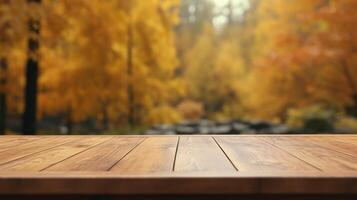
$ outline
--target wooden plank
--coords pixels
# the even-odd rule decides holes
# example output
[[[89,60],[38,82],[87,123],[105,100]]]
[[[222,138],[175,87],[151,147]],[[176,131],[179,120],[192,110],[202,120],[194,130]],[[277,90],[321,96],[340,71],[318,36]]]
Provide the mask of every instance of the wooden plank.
[[[234,136],[216,137],[218,143],[236,166],[240,167],[240,172],[222,169],[210,171],[212,168],[217,169],[219,162],[223,163],[221,154],[217,153],[218,146],[214,146],[209,136],[182,136],[177,147],[177,136],[164,137],[160,136],[148,137],[131,151],[123,157],[118,151],[122,151],[124,144],[116,149],[117,142],[113,140],[107,140],[86,148],[88,137],[94,143],[100,138],[109,138],[104,136],[93,137],[80,136],[62,138],[71,141],[71,146],[67,143],[61,146],[66,146],[64,153],[60,150],[53,152],[57,147],[24,157],[13,162],[32,157],[28,162],[17,164],[26,166],[30,161],[33,168],[44,163],[49,167],[68,162],[66,166],[71,167],[71,162],[77,171],[62,171],[62,169],[47,170],[33,173],[32,169],[24,171],[7,171],[0,169],[0,194],[55,195],[70,195],[74,194],[85,195],[110,195],[114,194],[123,195],[206,195],[247,195],[292,194],[297,195],[314,194],[357,194],[357,170],[344,170],[332,168],[336,171],[319,171],[290,152],[279,145],[266,143],[277,136],[262,137],[258,136]],[[302,148],[304,153],[303,145],[308,146],[306,152],[315,153],[309,147],[320,148],[334,157],[336,153],[349,156],[342,152],[337,152],[326,138],[321,143],[312,137],[297,137],[289,136],[287,140],[289,144],[298,142],[299,146],[291,145],[297,149]],[[118,171],[85,171],[89,165],[103,169],[100,163],[120,161],[112,169],[118,166]],[[184,170],[172,171],[176,150],[176,167]],[[86,149],[70,156],[69,155],[81,148]],[[129,136],[130,140],[139,139],[139,136]],[[119,137],[114,137],[119,141],[128,139]],[[180,164],[181,160],[189,164]],[[214,163],[208,163],[209,159]],[[351,149],[347,152],[353,153]],[[340,148],[345,148],[344,144]]]
[[[317,137],[313,137],[309,138],[309,142],[313,142],[314,144],[319,145],[332,150],[347,154],[352,156],[357,157],[357,143],[352,142],[347,138],[343,139],[345,138],[327,137],[321,137],[315,136]],[[303,138],[298,138],[301,139]]]
[[[307,162],[312,164],[320,169],[324,171],[352,170],[357,170],[357,158],[343,153],[338,152],[322,146],[317,145],[312,142],[310,142],[310,138],[295,137],[291,137],[287,138],[282,136],[278,137],[265,137],[264,140],[280,148],[285,150],[299,158]]]
[[[37,153],[18,159],[0,166],[0,170],[5,171],[25,171],[29,172],[34,171],[40,171],[52,165],[62,161],[67,158],[86,150],[91,147],[98,144],[110,139],[110,137],[81,137],[57,147],[53,148]]]
[[[138,145],[144,138],[138,137],[122,138],[124,137],[116,137],[109,140],[88,150],[78,154],[55,165],[45,170],[48,171],[105,171],[109,169],[121,159],[130,151]]]
[[[281,171],[275,173],[264,173],[255,171],[247,174],[244,172],[238,173],[236,172],[226,175],[218,173],[210,173],[206,175],[189,174],[185,174],[178,176],[174,174],[160,175],[139,175],[134,176],[109,173],[88,173],[86,174],[73,172],[69,173],[49,174],[44,172],[31,174],[27,173],[0,173],[0,194],[54,194],[58,195],[77,194],[83,194],[90,195],[97,194],[101,195],[108,194],[123,194],[132,195],[145,194],[149,195],[156,194],[163,195],[167,194],[176,195],[211,194],[217,195],[240,194],[343,194],[357,194],[357,178],[356,173],[352,173],[336,172],[335,175],[323,173],[319,171],[311,174],[302,172],[288,173]]]
[[[316,168],[303,161],[257,138],[253,137],[215,137],[218,143],[239,171],[259,171],[263,170],[268,171],[283,171],[281,170],[290,171],[303,171],[310,170],[317,171]]]
[[[11,161],[16,160],[29,155],[49,149],[63,144],[70,141],[74,139],[74,137],[69,138],[67,137],[40,137],[39,139],[33,142],[26,143],[19,146],[14,146],[0,153],[0,165],[2,165]]]
[[[111,171],[117,173],[147,173],[168,172],[173,170],[173,166],[174,162],[177,145],[178,137],[166,137],[150,137],[148,138],[125,157],[110,170]]]
[[[237,171],[225,155],[224,153],[216,143],[212,137],[180,137],[177,152],[175,164],[174,171],[224,171]]]
[[[8,150],[12,148],[18,148],[18,146],[23,144],[27,144],[31,142],[35,141],[40,138],[38,137],[33,137],[29,136],[31,137],[0,137],[0,152],[2,152]]]
[[[325,137],[327,138],[339,141],[346,143],[357,145],[357,136],[341,136],[333,135],[335,136]]]
[[[1,136],[3,137],[0,136],[0,146],[2,146],[2,145],[12,141],[20,140],[24,140],[32,138],[37,138],[35,137],[5,137]]]
[[[24,137],[16,136],[0,136],[0,146],[1,146],[8,143],[12,141],[14,142],[25,141],[29,141],[41,138],[43,137],[33,136],[22,136]],[[42,136],[45,137],[49,137],[47,136]]]

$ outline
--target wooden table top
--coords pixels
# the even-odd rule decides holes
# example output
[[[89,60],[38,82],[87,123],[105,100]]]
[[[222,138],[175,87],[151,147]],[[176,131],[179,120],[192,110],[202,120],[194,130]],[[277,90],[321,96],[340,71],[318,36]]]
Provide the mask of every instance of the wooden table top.
[[[302,135],[276,136],[263,135],[259,136],[0,136],[0,194],[152,194],[292,194],[332,194],[357,193],[357,135]]]

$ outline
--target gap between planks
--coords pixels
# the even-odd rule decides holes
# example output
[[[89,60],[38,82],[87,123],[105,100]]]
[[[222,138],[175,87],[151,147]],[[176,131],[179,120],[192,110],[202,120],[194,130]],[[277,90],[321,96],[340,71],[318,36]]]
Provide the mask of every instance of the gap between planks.
[[[43,171],[51,167],[56,165],[57,164],[69,159],[73,157],[89,150],[106,142],[110,140],[111,139],[113,139],[113,137],[110,138],[104,141],[91,146],[86,149],[85,149],[70,156],[52,164],[51,164],[48,166],[38,171]]]
[[[147,138],[146,136],[145,138],[144,138],[139,142],[130,150],[121,158],[117,161],[111,166],[105,171],[111,171],[111,169],[115,166],[122,160],[126,157],[135,149],[144,142]]]
[[[182,137],[178,136],[176,148],[174,159],[172,170],[173,173],[175,171],[177,156],[180,143],[180,138]]]
[[[231,164],[235,169],[236,171],[240,171],[236,165],[235,165],[231,159],[223,149],[216,139],[217,138],[213,137],[212,138],[223,153],[227,159],[228,159]]]
[[[11,160],[9,157],[8,161],[7,161],[0,163],[0,167],[4,165],[6,165],[12,162],[16,162],[17,161],[34,155],[40,153],[53,149],[66,144],[72,142],[72,141],[68,139],[63,142],[60,143],[60,144],[45,148],[42,149],[38,151],[30,152],[28,154],[18,155],[19,156]],[[26,148],[24,150],[34,149],[36,147],[42,147],[40,146],[33,145],[37,142],[43,142],[43,140],[48,139],[46,140],[50,139],[57,138],[55,137],[51,138],[41,138],[35,141],[31,141],[30,144],[24,144]],[[12,151],[17,150],[16,152],[18,152],[18,149],[14,148],[8,149],[0,153],[5,154]],[[22,148],[24,147],[22,146],[21,146]],[[22,151],[21,153],[23,153]],[[0,157],[1,159],[1,155]],[[15,154],[16,156],[16,153]]]
[[[340,170],[357,170],[357,158],[348,154],[337,151],[321,143],[312,142],[310,141],[313,137],[308,138],[304,137],[292,137],[288,140],[284,137],[276,136],[278,137],[263,137],[263,139],[270,144],[277,146],[284,150],[317,167],[323,171]]]
[[[316,169],[319,171],[321,171],[323,170],[318,167],[303,159],[302,159],[299,157],[291,153],[285,149],[280,147],[280,146],[274,144],[267,141],[266,139],[262,138],[257,138],[262,141],[263,141],[263,142],[275,147],[280,150],[287,153],[288,154],[293,157],[294,157],[299,160]]]

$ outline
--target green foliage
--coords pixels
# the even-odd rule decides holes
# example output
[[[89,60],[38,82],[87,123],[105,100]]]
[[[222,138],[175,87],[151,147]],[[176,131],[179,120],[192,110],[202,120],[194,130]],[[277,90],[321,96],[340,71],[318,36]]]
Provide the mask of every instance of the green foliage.
[[[319,105],[315,105],[300,109],[293,109],[289,110],[289,115],[288,124],[295,127],[301,127],[305,130],[309,132],[324,132],[333,131],[334,129],[334,122],[336,119],[336,115],[337,115],[336,111],[325,106]]]
[[[335,127],[343,130],[355,132],[357,131],[357,119],[355,118],[343,115],[338,117],[335,123]]]

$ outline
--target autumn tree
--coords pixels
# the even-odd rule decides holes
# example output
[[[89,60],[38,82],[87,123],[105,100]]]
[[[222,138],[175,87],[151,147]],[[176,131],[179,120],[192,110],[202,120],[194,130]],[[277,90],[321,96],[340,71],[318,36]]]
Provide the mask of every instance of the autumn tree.
[[[186,61],[185,57],[187,52],[195,45],[198,38],[204,33],[207,26],[211,26],[214,15],[214,5],[211,1],[191,0],[182,0],[180,4],[180,22],[176,29],[177,37],[177,41],[176,46],[178,53],[178,57],[180,61],[180,65],[179,72],[182,72],[188,67]]]
[[[51,115],[60,115],[64,117],[66,125],[70,133],[74,123],[80,122],[92,118],[97,119],[99,126],[105,128],[109,126],[109,122],[113,121],[120,122],[117,118],[124,117],[125,110],[124,99],[124,80],[123,76],[124,66],[124,40],[122,39],[125,34],[125,25],[116,22],[124,20],[123,10],[118,7],[117,1],[107,1],[104,3],[100,1],[66,1],[56,2],[50,1],[45,3],[45,9],[48,11],[45,17],[43,27],[43,36],[44,44],[43,46],[44,56],[41,62],[46,63],[47,68],[44,68],[40,79],[40,108],[42,116]],[[59,103],[54,100],[59,98],[63,100]],[[93,19],[88,22],[88,18]]]
[[[5,133],[6,125],[6,112],[7,114],[6,108],[7,104],[6,103],[6,85],[7,63],[5,58],[0,58],[0,98],[0,134],[4,134]]]
[[[133,27],[133,42],[134,46],[133,57],[133,67],[135,70],[130,80],[133,81],[133,90],[136,95],[140,94],[140,98],[133,99],[136,110],[134,118],[138,124],[143,123],[147,123],[151,121],[155,118],[163,118],[164,114],[157,111],[162,109],[167,111],[170,110],[168,117],[172,112],[172,116],[176,116],[174,109],[172,109],[175,97],[180,93],[180,83],[175,77],[175,72],[178,64],[176,56],[175,41],[175,36],[173,30],[174,26],[178,23],[178,5],[179,1],[164,1],[153,0],[149,1],[141,1],[136,4],[137,8],[134,9],[135,14],[132,13]],[[142,13],[147,13],[148,18],[142,18]]]
[[[0,58],[0,134],[4,134],[5,133],[6,125],[6,116],[7,110],[6,112],[7,107],[6,98],[7,72],[8,68],[6,55],[3,55],[5,51],[2,46],[2,48]],[[0,25],[2,32],[1,30],[0,37],[0,43],[3,44],[9,40],[9,36],[8,34],[10,23],[8,20],[3,20]],[[0,16],[1,18],[5,18],[6,12],[6,8],[7,10],[10,2],[8,1],[1,1],[0,4]]]
[[[8,1],[10,0],[2,0],[0,3],[0,133],[5,133],[6,123],[7,119],[10,113],[14,111],[19,104],[19,101],[15,100],[16,92],[20,90],[19,83],[20,85],[20,77],[15,75],[20,72],[16,64],[16,60],[21,62],[21,58],[17,57],[20,53],[22,46],[23,37],[24,23],[25,16],[22,12],[25,7],[25,3],[20,0]]]
[[[307,58],[311,60],[318,60],[321,67],[320,68],[323,80],[320,81],[317,86],[318,90],[324,91],[341,106],[342,106],[346,109],[347,113],[355,117],[357,116],[357,71],[355,66],[357,62],[356,58],[357,54],[357,41],[356,39],[357,29],[354,25],[357,18],[355,11],[357,7],[356,1],[347,0],[343,1],[326,1],[321,4],[318,12],[312,15],[310,19],[314,19],[320,22],[320,30],[310,37],[310,41],[311,47]],[[338,94],[338,99],[332,97],[336,97]]]
[[[211,4],[210,17],[205,17],[206,20],[203,27],[200,32],[196,33],[196,38],[192,42],[191,47],[185,50],[185,56],[182,62],[184,70],[183,76],[187,84],[188,89],[188,94],[187,98],[202,102],[207,113],[206,117],[220,119],[224,119],[233,118],[241,116],[243,110],[240,101],[240,87],[242,87],[243,78],[247,70],[247,65],[245,61],[248,56],[244,53],[247,48],[243,48],[243,42],[248,39],[244,36],[247,33],[243,31],[244,21],[244,15],[248,8],[247,4],[243,4],[232,1],[228,1],[226,5],[219,7],[215,4]],[[201,18],[198,16],[191,19],[192,26],[199,26],[203,22],[193,20]],[[183,25],[182,30],[186,29],[192,33],[194,29],[187,25]],[[217,18],[221,20],[220,24],[214,23]]]
[[[174,74],[177,64],[173,27],[177,24],[178,19],[176,10],[178,1],[159,1],[155,0],[132,3],[128,1],[96,1],[45,1],[43,5],[46,12],[43,19],[42,44],[43,57],[40,62],[45,66],[42,71],[40,79],[40,112],[42,117],[49,115],[60,115],[66,118],[66,123],[68,127],[72,124],[92,119],[96,121],[96,125],[102,129],[114,128],[125,126],[129,121],[132,126],[164,120],[178,118],[178,113],[174,108],[175,98],[180,92],[180,82],[175,79]],[[55,100],[61,98],[61,103]],[[130,4],[131,9],[127,9]],[[141,13],[146,13],[146,17]]]
[[[39,60],[40,35],[41,21],[40,19],[39,8],[41,5],[42,0],[27,0],[30,8],[29,10],[28,29],[28,59],[26,65],[26,73],[25,96],[25,105],[23,119],[23,134],[36,134],[36,127],[37,119],[36,121],[37,109],[37,97],[38,89],[39,63],[38,58]]]
[[[253,67],[248,79],[246,90],[247,97],[245,100],[246,107],[250,110],[250,117],[280,121],[286,121],[288,117],[288,112],[290,108],[294,108],[303,107],[311,103],[312,93],[310,89],[311,81],[316,73],[313,67],[314,63],[304,59],[305,55],[299,50],[302,45],[307,43],[308,37],[314,30],[312,23],[306,23],[304,17],[316,11],[316,8],[320,1],[292,1],[274,0],[269,2],[261,1],[257,5],[255,13],[257,22],[253,30],[255,35],[253,47],[254,57]]]
[[[267,0],[229,0],[225,2],[193,0],[159,0],[135,1],[99,0],[56,1],[48,0],[2,0],[0,10],[1,84],[7,86],[1,88],[0,102],[6,102],[7,114],[2,108],[1,115],[2,123],[7,115],[11,125],[20,113],[24,112],[24,127],[33,134],[36,115],[40,121],[52,120],[67,127],[67,133],[72,132],[76,124],[89,124],[98,130],[119,129],[123,127],[133,128],[152,124],[177,122],[186,117],[196,120],[203,117],[220,120],[236,118],[261,119],[282,122],[288,121],[293,110],[305,110],[309,107],[327,108],[355,116],[357,104],[355,38],[355,13],[356,3],[352,0],[339,1],[335,0]],[[26,95],[19,92],[25,88]]]

